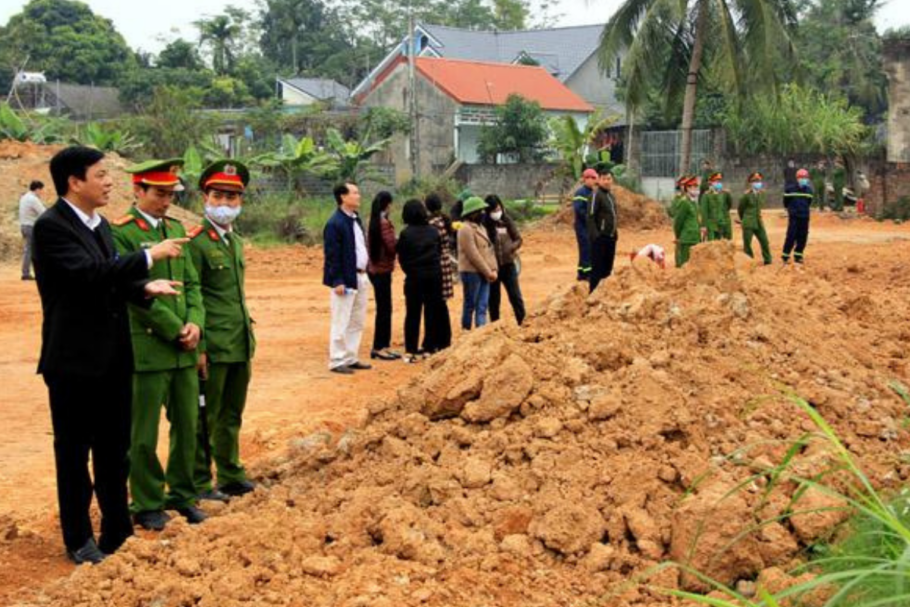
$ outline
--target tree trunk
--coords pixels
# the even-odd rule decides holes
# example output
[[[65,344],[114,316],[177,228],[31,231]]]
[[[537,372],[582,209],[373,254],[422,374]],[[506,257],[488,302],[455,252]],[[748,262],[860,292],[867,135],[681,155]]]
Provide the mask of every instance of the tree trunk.
[[[701,67],[705,32],[708,19],[708,0],[699,0],[697,8],[697,15],[694,35],[695,37],[687,77],[681,126],[682,134],[679,174],[686,174],[689,170],[691,156],[693,123],[694,123],[697,94],[698,74]]]

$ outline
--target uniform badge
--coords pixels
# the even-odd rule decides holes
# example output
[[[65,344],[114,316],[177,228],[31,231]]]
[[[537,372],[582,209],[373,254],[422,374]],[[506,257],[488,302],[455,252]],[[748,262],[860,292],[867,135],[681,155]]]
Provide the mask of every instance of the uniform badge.
[[[237,175],[237,167],[231,164],[227,164],[224,168],[224,173],[229,176],[233,176]]]
[[[137,218],[136,221],[137,226],[144,231],[149,231],[150,227],[148,223],[143,219],[141,218]]]
[[[169,168],[169,172],[172,174],[177,174],[179,171],[180,167],[177,165],[173,165]]]
[[[211,240],[216,241],[216,242],[220,239],[218,234],[214,229],[210,229],[209,231],[208,229],[208,234]]]

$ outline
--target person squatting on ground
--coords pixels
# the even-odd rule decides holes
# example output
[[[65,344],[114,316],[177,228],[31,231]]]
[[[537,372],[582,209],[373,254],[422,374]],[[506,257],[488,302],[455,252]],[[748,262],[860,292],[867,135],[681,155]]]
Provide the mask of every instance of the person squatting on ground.
[[[763,263],[767,265],[772,264],[772,255],[770,249],[768,236],[762,218],[762,210],[765,206],[766,196],[764,190],[763,174],[754,171],[747,179],[748,188],[739,201],[737,211],[741,223],[743,236],[743,249],[745,254],[750,257],[754,257],[752,246],[752,238],[757,238],[760,244]]]
[[[656,264],[662,269],[665,269],[665,251],[663,247],[655,244],[649,244],[639,250],[634,250],[630,252],[630,261],[634,264],[635,260],[647,259]]]
[[[796,263],[803,264],[804,252],[808,239],[811,208],[814,198],[808,171],[800,168],[796,173],[797,183],[786,186],[783,203],[788,213],[788,227],[782,257],[784,264],[788,263],[792,252]]]
[[[45,185],[40,181],[35,180],[30,183],[29,191],[22,195],[19,201],[18,214],[21,234],[23,238],[23,250],[21,262],[21,280],[34,280],[31,272],[32,254],[32,235],[35,222],[46,209],[40,197]]]
[[[487,313],[491,283],[495,282],[498,276],[498,268],[494,248],[486,229],[483,225],[483,214],[487,204],[480,198],[473,196],[465,200],[462,211],[462,224],[458,231],[458,266],[463,286],[464,296],[461,324],[464,330],[469,330],[474,326],[479,327],[487,324]]]
[[[128,305],[134,361],[130,463],[131,509],[135,523],[148,530],[162,531],[170,517],[164,510],[176,510],[192,524],[202,522],[206,515],[196,507],[197,497],[194,478],[198,408],[197,349],[205,322],[205,312],[197,273],[188,249],[184,247],[181,255],[153,267],[150,271],[151,278],[180,282],[181,296],[153,301],[151,306]],[[167,214],[177,190],[183,188],[176,173],[184,161],[176,159],[167,161],[153,160],[125,169],[131,174],[135,203],[126,214],[113,222],[113,236],[118,252],[123,255],[142,251],[170,238],[186,238],[186,232],[181,223]],[[157,455],[161,405],[165,408],[170,425],[167,469],[163,469]]]
[[[52,424],[60,523],[68,556],[76,563],[97,563],[118,549],[133,532],[128,505],[127,482],[129,462],[133,359],[126,301],[148,309],[160,297],[178,295],[171,281],[149,279],[149,270],[164,260],[181,256],[182,240],[168,240],[126,255],[117,254],[108,222],[96,211],[107,204],[114,183],[99,151],[77,145],[58,152],[49,163],[58,201],[34,223],[33,259],[43,315],[41,352],[38,367],[48,388]],[[94,489],[101,514],[100,537],[96,544],[89,511]],[[87,467],[91,455],[94,483]]]
[[[205,313],[205,326],[199,346],[198,374],[202,381],[200,388],[205,397],[204,419],[198,425],[194,472],[195,486],[201,500],[225,501],[231,496],[239,496],[254,490],[254,484],[248,480],[240,458],[239,438],[251,375],[256,343],[245,295],[245,263],[242,239],[232,227],[242,210],[244,192],[250,178],[249,171],[243,164],[233,160],[219,160],[204,169],[199,180],[199,188],[203,195],[205,217],[202,224],[190,232],[191,241],[188,246],[199,277]],[[212,459],[217,470],[217,489],[213,486]]]
[[[399,359],[400,355],[389,350],[391,343],[392,321],[392,275],[395,267],[396,247],[396,232],[390,218],[393,201],[392,194],[386,191],[380,191],[374,198],[372,203],[367,238],[369,260],[367,268],[368,277],[373,287],[375,303],[375,316],[373,344],[370,355],[372,359],[393,360]]]
[[[689,259],[691,248],[700,243],[706,234],[706,229],[700,227],[698,206],[699,188],[698,177],[686,175],[680,178],[677,182],[682,193],[675,198],[669,210],[672,219],[675,239],[675,264],[677,268],[683,267]]]
[[[500,319],[501,287],[505,288],[507,295],[518,325],[521,325],[526,315],[525,307],[519,284],[518,252],[522,244],[522,238],[516,224],[508,215],[500,198],[495,195],[488,195],[485,200],[487,206],[486,217],[488,233],[492,238],[498,266],[497,278],[490,286],[489,310],[491,323]]]
[[[363,227],[357,212],[360,206],[361,195],[357,185],[349,182],[335,186],[333,193],[337,208],[324,227],[324,269],[323,284],[331,289],[330,298],[331,319],[329,371],[341,374],[352,374],[356,370],[369,370],[371,366],[360,361],[358,355],[365,323],[370,286],[366,274],[368,255]]]
[[[451,345],[451,329],[448,311],[443,294],[441,256],[443,252],[441,237],[436,227],[429,224],[427,210],[420,200],[410,200],[405,203],[402,215],[406,228],[401,232],[398,244],[399,262],[406,276],[404,288],[406,307],[405,328],[405,346],[409,362],[427,354],[431,354]],[[424,319],[424,332],[423,349],[419,348],[421,314]]]
[[[590,245],[592,266],[589,283],[589,292],[593,292],[602,280],[612,275],[618,237],[618,222],[616,202],[611,191],[613,183],[612,169],[606,164],[602,164],[598,166],[598,183],[592,199],[587,217],[587,228]]]
[[[587,231],[587,213],[593,197],[598,178],[597,171],[592,168],[587,168],[582,175],[583,185],[575,192],[572,201],[574,216],[574,227],[578,251],[577,281],[588,281],[591,270],[591,264],[590,243]]]
[[[707,231],[706,238],[710,241],[723,239],[732,240],[732,224],[730,214],[732,207],[732,195],[723,188],[723,175],[719,172],[715,172],[710,175],[707,189],[701,194],[699,206],[703,226]]]

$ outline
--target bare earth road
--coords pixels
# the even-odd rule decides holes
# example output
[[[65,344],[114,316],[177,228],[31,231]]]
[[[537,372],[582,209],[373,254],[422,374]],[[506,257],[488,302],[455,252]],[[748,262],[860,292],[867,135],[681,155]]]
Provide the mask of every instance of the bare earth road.
[[[343,378],[327,372],[328,296],[321,282],[321,250],[298,247],[285,247],[266,250],[249,249],[248,296],[259,344],[242,440],[244,458],[252,464],[284,449],[289,439],[326,428],[336,431],[357,421],[369,400],[387,395],[420,371],[420,366],[400,362],[376,364],[374,370]],[[57,525],[51,429],[45,388],[35,369],[40,343],[40,306],[35,284],[20,281],[16,264],[0,265],[0,404],[3,422],[0,426],[0,604],[8,604],[16,594],[69,573],[73,568],[65,559]],[[861,263],[863,256],[889,254],[889,242],[910,239],[910,227],[815,215],[805,271],[813,272],[813,259],[833,263]],[[574,236],[568,229],[538,229],[526,235],[521,283],[530,311],[556,288],[574,279],[575,261]],[[643,232],[622,231],[617,264],[628,263],[626,253],[632,248],[653,242],[663,245],[672,256],[672,235],[667,229]],[[779,254],[786,222],[779,212],[769,212],[766,217],[775,256]],[[396,271],[394,289],[396,294],[395,339],[400,348],[403,317],[402,274]],[[461,299],[449,303],[453,325],[457,325]],[[363,352],[368,352],[372,331],[365,332]],[[510,309],[504,310],[506,322],[513,322]],[[158,450],[165,453],[163,441]]]

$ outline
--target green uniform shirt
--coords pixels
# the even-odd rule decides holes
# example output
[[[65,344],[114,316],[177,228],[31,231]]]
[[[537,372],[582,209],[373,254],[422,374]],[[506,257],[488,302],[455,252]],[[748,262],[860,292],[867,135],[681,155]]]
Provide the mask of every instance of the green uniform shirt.
[[[195,366],[197,362],[197,351],[184,351],[178,341],[180,332],[187,323],[194,323],[204,332],[205,316],[198,277],[188,251],[185,247],[180,257],[155,262],[149,273],[149,279],[166,279],[182,282],[176,289],[181,293],[177,296],[155,298],[148,309],[129,304],[129,312],[135,372],[160,371]],[[155,229],[134,206],[127,215],[113,222],[112,231],[117,250],[122,254],[143,250],[169,238],[181,238],[187,234],[178,220],[167,217],[161,220]]]
[[[743,229],[756,229],[763,225],[761,213],[765,203],[765,196],[764,192],[748,192],[740,198],[737,210],[742,223]]]
[[[673,220],[674,233],[678,242],[682,244],[698,244],[701,240],[701,235],[699,223],[699,211],[696,202],[691,200],[686,196],[678,196],[673,202],[670,208],[669,212]]]
[[[230,243],[226,243],[207,218],[202,225],[191,232],[192,239],[188,247],[198,272],[206,314],[206,323],[204,337],[199,349],[207,353],[210,363],[232,363],[250,361],[254,355],[255,343],[251,321],[245,298],[245,265],[242,240],[234,231],[228,235]]]

